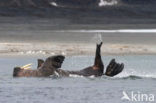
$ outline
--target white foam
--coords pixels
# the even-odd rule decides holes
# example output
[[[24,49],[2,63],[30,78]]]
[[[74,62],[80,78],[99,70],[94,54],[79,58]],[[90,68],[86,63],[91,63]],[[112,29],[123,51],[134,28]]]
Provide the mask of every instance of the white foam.
[[[90,78],[95,78],[95,75],[91,75],[91,76],[88,77]]]
[[[54,2],[49,3],[53,6],[58,7],[58,4],[55,2]]]
[[[54,71],[54,75],[58,77],[60,76],[58,72],[56,71]]]
[[[85,77],[81,75],[71,74],[70,73],[69,77]]]
[[[121,29],[117,30],[66,30],[54,31],[57,32],[81,32],[88,33],[86,32],[91,33],[156,33],[156,29]]]
[[[156,74],[155,73],[151,73],[145,74],[147,73],[141,73],[135,72],[137,73],[129,72],[124,72],[123,70],[123,72],[115,76],[115,78],[121,78],[131,76],[136,76],[146,78],[156,78]]]
[[[82,77],[80,78],[86,77],[82,75],[70,74],[69,77],[73,77],[75,78]],[[90,75],[92,76],[88,76],[88,78],[95,78],[95,75]]]
[[[103,0],[100,0],[99,5],[98,3],[99,7],[105,6],[109,6],[116,5],[118,2],[115,0],[110,0],[112,1],[108,0],[110,1]]]

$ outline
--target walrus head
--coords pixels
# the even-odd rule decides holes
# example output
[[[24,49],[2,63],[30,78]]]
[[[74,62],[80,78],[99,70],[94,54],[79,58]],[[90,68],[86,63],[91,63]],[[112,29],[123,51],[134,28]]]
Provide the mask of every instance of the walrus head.
[[[21,68],[19,67],[15,67],[13,73],[13,77],[17,77],[19,74],[18,73],[20,72]]]
[[[63,62],[65,58],[63,55],[57,55],[55,56],[51,56],[47,58],[44,64],[44,66],[49,67],[61,68]]]

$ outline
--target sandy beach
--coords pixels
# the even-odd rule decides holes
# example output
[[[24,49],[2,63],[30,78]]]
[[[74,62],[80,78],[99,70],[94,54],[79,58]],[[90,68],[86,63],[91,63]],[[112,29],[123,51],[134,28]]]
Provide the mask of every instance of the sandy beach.
[[[20,32],[16,31],[3,31],[5,35],[0,35],[0,55],[52,55],[58,54],[69,55],[93,55],[95,52],[96,43],[103,41],[102,52],[103,55],[133,55],[137,54],[138,55],[145,54],[149,55],[154,54],[156,54],[156,37],[155,33],[136,33],[138,32],[130,33],[125,32],[123,33],[117,32],[113,33],[105,32],[75,32],[67,31],[61,32],[50,30],[52,31],[36,31],[24,31]],[[15,34],[10,34],[13,33]]]
[[[58,54],[67,55],[94,55],[95,51],[95,44],[90,44],[78,43],[80,44],[72,43],[73,44],[69,43],[0,43],[0,54],[3,55],[54,55]],[[156,54],[156,46],[152,45],[142,45],[136,44],[138,45],[128,44],[104,44],[102,48],[102,54],[105,55],[125,55],[146,54],[150,55],[151,54]]]

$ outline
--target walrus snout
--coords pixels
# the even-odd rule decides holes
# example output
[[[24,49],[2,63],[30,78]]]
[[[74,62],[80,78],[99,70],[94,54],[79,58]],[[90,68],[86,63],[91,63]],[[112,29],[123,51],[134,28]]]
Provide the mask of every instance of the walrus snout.
[[[15,67],[13,73],[13,77],[17,77],[19,72],[20,72],[21,68],[19,67]]]

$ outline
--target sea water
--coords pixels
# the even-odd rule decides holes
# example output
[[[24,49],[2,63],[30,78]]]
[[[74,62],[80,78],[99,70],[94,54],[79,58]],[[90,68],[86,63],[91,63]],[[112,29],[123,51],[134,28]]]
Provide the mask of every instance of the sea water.
[[[109,77],[105,76],[99,77],[69,77],[55,78],[51,77],[45,78],[35,78],[31,77],[13,78],[12,75],[14,66],[21,66],[30,63],[34,63],[33,68],[36,68],[37,63],[36,62],[37,57],[31,56],[23,57],[25,56],[13,57],[8,57],[8,56],[0,58],[0,66],[1,64],[0,73],[0,103],[131,103],[137,101],[132,101],[131,93],[135,93],[136,97],[134,98],[137,100],[139,99],[137,98],[143,94],[151,95],[149,94],[156,95],[156,66],[155,59],[156,61],[156,56],[152,55],[138,55],[126,56],[103,56],[102,58],[106,69],[106,67],[111,59],[115,58],[117,62],[121,63],[121,62],[125,64],[125,67],[122,73],[114,77]],[[94,60],[94,56],[67,56],[62,66],[62,69],[67,70],[79,70],[91,65],[93,65]],[[131,100],[130,101],[126,99],[124,100],[120,99],[123,97],[123,92],[127,93],[127,94]],[[149,103],[145,99],[140,103]],[[151,102],[154,103],[155,100]],[[46,56],[42,58],[46,58]]]

